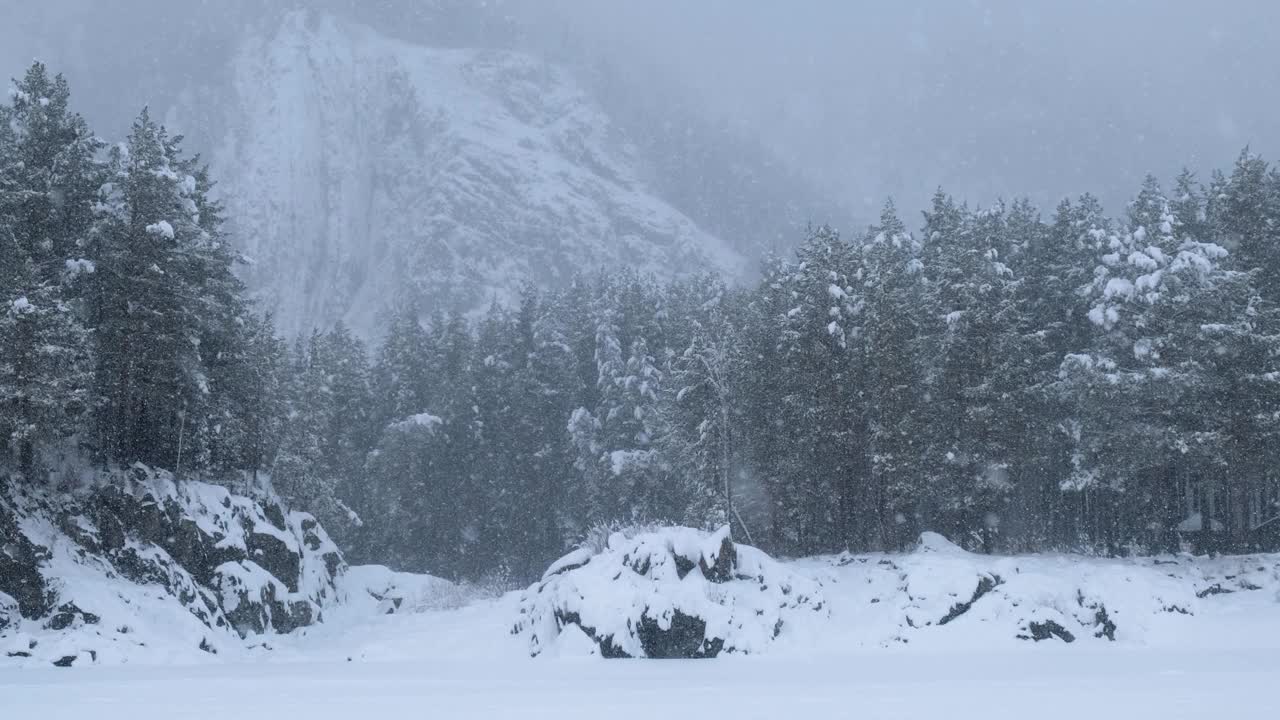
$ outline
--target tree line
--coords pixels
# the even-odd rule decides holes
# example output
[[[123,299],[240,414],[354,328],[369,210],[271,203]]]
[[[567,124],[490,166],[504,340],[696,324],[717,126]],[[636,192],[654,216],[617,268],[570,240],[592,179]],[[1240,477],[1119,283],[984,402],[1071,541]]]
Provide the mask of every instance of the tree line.
[[[206,169],[143,111],[125,142],[108,147],[69,109],[67,84],[37,63],[0,104],[0,413],[3,452],[30,482],[56,474],[70,453],[103,465],[149,464],[212,480],[264,473],[287,501],[317,514],[355,560],[470,579],[498,573],[525,580],[592,530],[636,522],[732,525],[735,535],[772,551],[793,554],[906,547],[923,530],[936,530],[973,549],[1012,551],[1055,549],[1113,553],[1170,550],[1189,540],[1201,550],[1243,550],[1274,542],[1279,488],[1274,471],[1280,416],[1277,315],[1280,292],[1280,174],[1250,152],[1203,184],[1184,171],[1167,190],[1149,177],[1120,217],[1109,217],[1090,195],[1061,203],[1047,220],[1026,200],[974,209],[938,191],[914,233],[888,202],[875,226],[853,236],[812,227],[793,257],[767,259],[756,282],[732,285],[712,274],[664,282],[624,269],[581,275],[562,289],[522,288],[518,302],[476,314],[424,312],[391,302],[383,340],[372,349],[341,323],[288,344],[246,297]]]
[[[275,413],[262,402],[279,348],[268,317],[255,313],[233,269],[239,258],[222,229],[221,207],[208,196],[213,183],[198,158],[183,154],[180,137],[171,136],[143,109],[126,140],[108,147],[69,106],[69,85],[37,62],[10,88],[7,105],[0,105],[0,289],[0,436],[12,464],[30,480],[49,478],[84,456],[99,464],[127,465],[140,462],[184,473],[255,470],[269,466]]]

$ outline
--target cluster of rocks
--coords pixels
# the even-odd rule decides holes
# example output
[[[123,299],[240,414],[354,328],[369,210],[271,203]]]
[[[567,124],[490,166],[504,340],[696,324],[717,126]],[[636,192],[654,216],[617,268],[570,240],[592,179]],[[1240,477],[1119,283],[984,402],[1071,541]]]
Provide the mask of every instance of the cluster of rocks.
[[[69,495],[24,487],[0,475],[0,641],[8,633],[12,642],[0,643],[6,657],[33,657],[41,641],[50,646],[61,635],[89,629],[80,636],[127,635],[134,621],[120,608],[139,607],[135,599],[155,597],[178,604],[210,632],[199,640],[201,650],[216,652],[220,636],[246,637],[274,632],[283,634],[318,621],[335,594],[334,579],[345,568],[341,553],[312,516],[286,510],[269,494],[237,495],[220,486],[194,481],[175,482],[167,473],[137,466],[127,470],[103,474],[94,485]],[[74,655],[45,658],[56,664],[97,660],[97,649],[90,648]]]

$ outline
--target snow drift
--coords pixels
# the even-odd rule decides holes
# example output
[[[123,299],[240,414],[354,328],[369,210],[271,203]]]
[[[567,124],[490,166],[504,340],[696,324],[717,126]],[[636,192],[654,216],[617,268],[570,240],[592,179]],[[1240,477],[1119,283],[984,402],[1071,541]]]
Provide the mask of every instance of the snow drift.
[[[733,543],[726,527],[713,535],[682,527],[635,534],[613,533],[602,552],[581,548],[552,564],[541,581],[528,589],[519,600],[519,619],[512,632],[527,636],[531,656],[553,649],[562,654],[598,654],[605,657],[712,658],[722,653],[755,653],[763,651],[782,633],[793,615],[825,613],[821,584],[778,563],[757,549]]]
[[[336,546],[310,514],[285,511],[274,499],[239,496],[222,487],[195,481],[174,482],[169,473],[138,467],[102,475],[94,486],[71,495],[26,491],[0,476],[0,656],[30,663],[80,664],[85,662],[190,661],[229,647],[243,648],[243,639],[270,633],[285,633],[321,620],[324,609],[335,600],[335,578],[345,564]]]

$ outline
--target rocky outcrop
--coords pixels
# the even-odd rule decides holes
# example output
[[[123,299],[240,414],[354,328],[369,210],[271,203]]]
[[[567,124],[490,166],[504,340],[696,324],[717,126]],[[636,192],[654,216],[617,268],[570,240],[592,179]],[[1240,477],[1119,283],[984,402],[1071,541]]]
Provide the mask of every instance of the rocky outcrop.
[[[514,633],[527,636],[531,655],[538,655],[567,641],[581,647],[585,635],[594,654],[610,658],[711,658],[723,653],[752,653],[762,651],[784,631],[789,618],[799,613],[825,613],[821,584],[776,562],[757,549],[733,543],[726,528],[712,535],[683,527],[636,534],[615,533],[599,553],[581,549],[552,564],[542,580],[524,592]]]
[[[44,578],[38,569],[46,554],[46,549],[33,544],[19,528],[19,519],[12,504],[7,499],[5,490],[7,479],[0,479],[0,630],[16,621],[16,617],[39,618],[51,610],[53,597]]]
[[[320,620],[335,596],[335,578],[344,568],[343,556],[311,515],[286,511],[269,492],[254,497],[234,494],[222,487],[197,481],[175,482],[168,473],[139,466],[101,475],[93,485],[66,496],[7,483],[0,492],[0,656],[34,661],[90,663],[120,647],[147,647],[149,633],[194,636],[191,650],[206,653],[248,637],[269,633],[285,633]]]

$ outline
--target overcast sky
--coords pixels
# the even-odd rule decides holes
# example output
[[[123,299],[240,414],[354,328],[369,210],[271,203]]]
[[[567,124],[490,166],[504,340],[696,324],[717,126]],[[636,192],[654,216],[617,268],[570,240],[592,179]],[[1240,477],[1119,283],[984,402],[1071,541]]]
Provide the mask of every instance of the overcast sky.
[[[1115,208],[1150,170],[1166,178],[1184,164],[1200,171],[1227,166],[1246,143],[1270,158],[1280,157],[1280,44],[1280,3],[1273,0],[1075,0],[1071,2],[1000,0],[901,2],[718,0],[507,0],[487,7],[512,20],[512,30],[457,35],[458,42],[524,46],[552,55],[587,53],[627,69],[636,93],[651,87],[695,97],[707,115],[757,139],[859,214],[893,194],[905,208],[918,208],[939,184],[976,204],[1024,193],[1047,207],[1064,195],[1093,190]],[[12,77],[35,55],[67,71],[86,111],[105,133],[122,128],[144,100],[163,108],[181,88],[218,72],[246,24],[261,21],[263,2],[195,0],[1,0],[0,69]],[[326,0],[326,7],[346,7],[406,39],[452,37],[424,30],[422,2]]]

